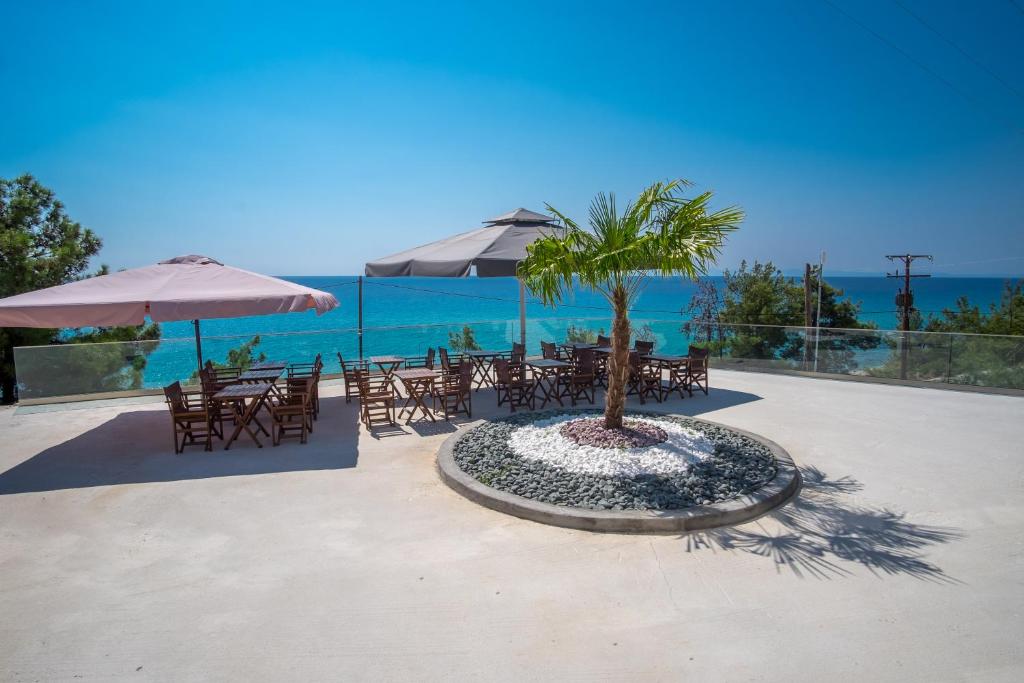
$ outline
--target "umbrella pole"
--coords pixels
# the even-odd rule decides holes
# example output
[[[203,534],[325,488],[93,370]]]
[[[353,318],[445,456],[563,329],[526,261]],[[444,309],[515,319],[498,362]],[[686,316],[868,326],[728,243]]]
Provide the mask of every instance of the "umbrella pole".
[[[525,285],[521,277],[519,280],[519,306],[520,328],[520,342],[525,348],[526,342],[526,314],[525,291]]]
[[[363,276],[358,276],[358,340],[359,360],[362,361],[364,356],[363,343]]]
[[[197,361],[199,370],[201,371],[203,367],[203,362],[200,333],[200,323],[198,319],[194,319],[193,321],[195,336]]]

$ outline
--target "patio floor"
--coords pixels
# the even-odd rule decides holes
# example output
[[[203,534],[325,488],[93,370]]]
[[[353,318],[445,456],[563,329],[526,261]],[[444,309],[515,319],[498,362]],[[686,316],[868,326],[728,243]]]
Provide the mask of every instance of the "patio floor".
[[[0,675],[7,680],[84,680],[132,675],[141,679],[344,680],[551,680],[824,680],[1021,680],[1024,667],[1024,398],[721,371],[712,373],[712,394],[661,406],[758,433],[783,445],[803,468],[806,484],[798,502],[768,517],[730,530],[690,536],[602,535],[543,526],[480,508],[443,486],[434,470],[433,453],[448,433],[444,424],[373,437],[358,428],[356,405],[346,405],[337,387],[325,387],[322,414],[309,444],[257,449],[243,439],[230,451],[172,453],[169,421],[162,404],[118,405],[54,412],[0,409]],[[495,414],[492,392],[474,395],[478,417]]]

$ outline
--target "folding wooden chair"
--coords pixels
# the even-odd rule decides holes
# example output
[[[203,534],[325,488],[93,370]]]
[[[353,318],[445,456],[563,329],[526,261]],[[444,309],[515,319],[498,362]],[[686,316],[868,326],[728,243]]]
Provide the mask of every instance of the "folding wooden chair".
[[[386,377],[382,376],[375,378],[362,370],[356,370],[357,384],[359,388],[359,395],[361,419],[369,430],[375,425],[384,423],[395,425],[395,419],[396,401],[392,384]]]
[[[345,389],[345,397],[346,403],[351,403],[352,397],[359,398],[359,390],[357,372],[359,371],[368,372],[368,364],[364,361],[350,361],[346,362],[339,351],[337,354],[342,371]]]
[[[559,351],[556,344],[553,342],[540,341],[543,359],[552,360],[564,360]]]
[[[654,350],[655,343],[652,341],[635,340],[635,349],[641,356],[646,355],[652,354]]]
[[[693,394],[692,386],[696,385],[707,396],[709,391],[708,377],[709,365],[709,354],[708,349],[690,346],[688,349],[687,355],[689,359],[688,364],[686,384],[687,384],[687,390],[692,397]]]
[[[569,373],[563,375],[563,380],[566,384],[566,389],[573,406],[575,406],[578,400],[585,399],[590,403],[594,405],[596,392],[595,355],[593,349],[575,349],[573,355],[573,364]]]
[[[311,404],[313,412],[313,419],[317,419],[319,414],[319,395],[318,391],[320,376],[323,366],[322,355],[318,353],[312,363],[298,363],[289,365],[287,369],[287,377],[289,380],[310,378],[314,380],[311,389]]]
[[[662,402],[661,387],[661,373],[659,368],[641,360],[639,351],[634,350],[629,352],[629,370],[627,388],[627,395],[637,395],[642,405],[648,396],[653,396],[658,403]]]
[[[419,368],[432,369],[434,368],[435,360],[435,348],[429,347],[425,356],[421,359],[407,359],[405,365],[407,369]]]
[[[206,451],[212,451],[212,437],[214,433],[210,416],[208,399],[203,392],[187,392],[182,389],[180,382],[176,382],[164,388],[165,397],[172,420],[172,430],[176,455],[182,453],[186,445],[196,445],[202,443]]]
[[[277,445],[292,432],[296,432],[302,444],[307,443],[308,433],[312,431],[315,410],[313,406],[316,378],[310,377],[287,379],[283,391],[279,391],[277,396],[270,401],[270,408],[273,445]]]
[[[442,374],[438,388],[435,394],[435,398],[440,405],[446,421],[453,415],[465,413],[468,417],[472,416],[471,396],[473,368],[470,363],[463,362],[459,364],[456,371]]]
[[[507,402],[513,414],[517,407],[527,407],[533,410],[534,402],[534,382],[525,376],[524,369],[521,364],[515,365],[506,359],[499,358],[494,360],[494,367],[496,375],[495,388],[499,407]]]

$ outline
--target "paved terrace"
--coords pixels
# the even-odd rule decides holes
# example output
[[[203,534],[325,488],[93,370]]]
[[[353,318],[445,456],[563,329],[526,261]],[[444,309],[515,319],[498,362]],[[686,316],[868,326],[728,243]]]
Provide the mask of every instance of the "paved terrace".
[[[712,373],[712,396],[673,402],[671,408],[762,434],[784,446],[803,467],[806,484],[798,503],[766,518],[727,531],[683,537],[603,535],[542,526],[480,508],[442,486],[434,469],[433,452],[447,434],[443,427],[375,437],[358,428],[356,409],[327,387],[320,420],[309,444],[257,450],[243,440],[229,452],[172,454],[169,421],[159,403],[36,413],[0,410],[0,667],[5,680],[60,680],[123,677],[162,680],[470,680],[568,679],[573,680],[1022,680],[1024,672],[1024,398],[721,371]],[[492,393],[475,396],[479,415],[494,414]]]

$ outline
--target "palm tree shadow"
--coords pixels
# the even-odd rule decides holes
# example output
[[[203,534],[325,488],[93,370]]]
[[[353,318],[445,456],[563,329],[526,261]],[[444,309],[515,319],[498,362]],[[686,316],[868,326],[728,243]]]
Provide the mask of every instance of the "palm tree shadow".
[[[816,467],[801,468],[803,483],[800,493],[789,504],[763,517],[778,522],[779,530],[771,530],[758,521],[755,531],[727,528],[706,531],[687,537],[687,552],[718,550],[744,552],[772,559],[778,571],[789,570],[799,577],[827,579],[849,575],[853,566],[862,566],[877,576],[908,575],[922,580],[946,583],[960,583],[923,557],[928,547],[962,538],[963,534],[958,529],[910,523],[904,514],[884,508],[869,507],[851,500],[850,496],[861,491],[864,485],[848,476],[832,480]]]

